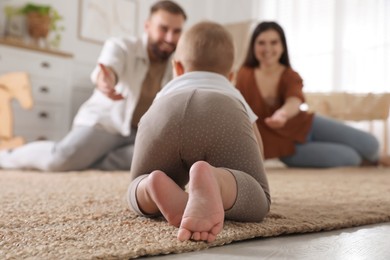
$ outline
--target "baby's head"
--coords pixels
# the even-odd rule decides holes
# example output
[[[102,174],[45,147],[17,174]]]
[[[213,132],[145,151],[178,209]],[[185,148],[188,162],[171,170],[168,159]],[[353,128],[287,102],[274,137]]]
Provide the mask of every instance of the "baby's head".
[[[178,43],[174,58],[176,74],[180,75],[186,72],[197,71],[205,71],[218,73],[228,77],[231,71],[234,59],[234,47],[232,38],[229,32],[224,27],[217,23],[211,22],[201,22],[194,25],[183,33]]]

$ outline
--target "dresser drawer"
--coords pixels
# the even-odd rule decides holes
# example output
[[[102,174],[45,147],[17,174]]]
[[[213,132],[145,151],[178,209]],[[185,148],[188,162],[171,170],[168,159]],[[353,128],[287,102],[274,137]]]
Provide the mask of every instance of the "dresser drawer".
[[[41,128],[43,127],[52,128],[56,127],[63,128],[68,128],[67,121],[68,110],[67,112],[64,106],[35,104],[31,110],[25,110],[20,107],[20,105],[13,101],[14,123],[15,129],[19,127],[37,128],[37,127]]]
[[[56,104],[63,103],[64,101],[64,95],[66,95],[66,89],[67,85],[62,82],[58,81],[51,80],[49,81],[44,79],[34,78],[32,79],[31,79],[33,99],[35,104],[40,103],[51,103]]]
[[[10,47],[4,47],[0,46],[0,70],[2,73],[11,72],[22,71],[30,73],[32,77],[35,75],[48,77],[53,78],[65,78],[69,77],[69,73],[70,59],[66,59],[58,57],[53,55],[45,54],[40,54],[27,51]]]

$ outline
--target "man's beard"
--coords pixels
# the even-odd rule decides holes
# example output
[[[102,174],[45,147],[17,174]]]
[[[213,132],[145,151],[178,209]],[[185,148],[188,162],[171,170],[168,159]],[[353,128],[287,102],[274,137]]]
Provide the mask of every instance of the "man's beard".
[[[171,51],[163,51],[159,48],[159,44],[157,43],[151,43],[151,50],[155,58],[156,58],[162,61],[166,61],[174,51],[176,47],[175,45],[171,44],[169,44],[175,48]]]

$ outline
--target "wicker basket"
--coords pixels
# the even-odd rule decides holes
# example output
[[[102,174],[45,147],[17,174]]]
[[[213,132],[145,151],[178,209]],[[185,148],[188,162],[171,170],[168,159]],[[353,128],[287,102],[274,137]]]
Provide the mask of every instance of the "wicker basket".
[[[31,12],[27,14],[27,26],[29,35],[35,40],[39,39],[40,38],[47,38],[50,28],[50,16],[46,15],[43,15],[37,12]]]

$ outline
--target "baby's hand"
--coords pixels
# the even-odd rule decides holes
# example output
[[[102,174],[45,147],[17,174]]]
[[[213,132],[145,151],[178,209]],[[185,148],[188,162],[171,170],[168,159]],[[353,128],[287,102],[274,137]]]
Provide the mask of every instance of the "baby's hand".
[[[278,110],[270,117],[265,118],[265,123],[271,128],[275,129],[282,128],[286,123],[288,119],[287,116],[286,112],[285,112],[282,110]]]

